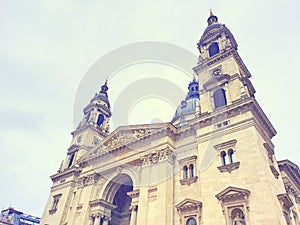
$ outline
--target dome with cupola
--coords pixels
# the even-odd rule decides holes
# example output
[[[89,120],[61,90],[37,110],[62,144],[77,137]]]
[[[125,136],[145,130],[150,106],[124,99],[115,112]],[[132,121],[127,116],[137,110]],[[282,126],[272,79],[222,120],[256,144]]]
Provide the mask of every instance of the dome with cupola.
[[[176,111],[172,120],[172,123],[176,126],[182,126],[186,124],[189,120],[193,119],[199,115],[200,113],[200,101],[199,88],[199,84],[195,77],[194,77],[193,81],[190,82],[188,86],[188,93],[186,97],[181,103],[178,107]]]
[[[100,102],[105,103],[108,108],[110,108],[110,104],[108,98],[107,92],[108,90],[107,82],[106,80],[105,84],[102,85],[101,88],[100,92],[95,94],[95,95],[91,100],[91,102],[99,101]]]

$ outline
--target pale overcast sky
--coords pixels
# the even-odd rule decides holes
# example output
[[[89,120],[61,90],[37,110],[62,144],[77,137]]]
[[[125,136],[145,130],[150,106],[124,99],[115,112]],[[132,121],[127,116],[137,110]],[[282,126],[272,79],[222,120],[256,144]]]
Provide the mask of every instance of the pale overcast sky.
[[[196,44],[205,28],[210,7],[219,18],[219,22],[224,23],[231,30],[239,45],[239,53],[252,75],[251,79],[256,90],[256,98],[278,132],[274,140],[277,159],[288,159],[300,165],[298,133],[299,121],[298,104],[300,75],[298,71],[300,48],[299,42],[300,32],[299,26],[300,16],[298,10],[300,6],[299,0],[282,0],[248,1],[232,0],[220,1],[142,0],[138,1],[70,0],[0,0],[0,62],[1,68],[0,129],[1,163],[0,207],[12,207],[41,217],[52,184],[49,176],[55,173],[65,155],[71,139],[70,132],[74,130],[73,119],[73,109],[76,93],[82,78],[93,64],[104,55],[114,49],[134,42],[147,41],[159,41],[178,45],[198,55]],[[148,64],[143,66],[137,65],[122,70],[111,79],[109,92],[112,103],[112,108],[114,115],[114,103],[121,91],[141,76],[152,76],[178,80],[184,92],[189,80],[173,68],[165,68],[161,65]],[[165,102],[158,98],[157,105],[169,109],[166,115],[160,116],[161,112],[151,113],[143,113],[138,103],[132,106],[128,119],[132,123],[147,123],[163,120],[171,120],[174,112],[174,104],[163,106]],[[100,74],[96,86],[102,85],[105,75]],[[178,105],[183,95],[178,94]],[[130,78],[121,80],[130,73]],[[161,75],[162,70],[169,75]]]

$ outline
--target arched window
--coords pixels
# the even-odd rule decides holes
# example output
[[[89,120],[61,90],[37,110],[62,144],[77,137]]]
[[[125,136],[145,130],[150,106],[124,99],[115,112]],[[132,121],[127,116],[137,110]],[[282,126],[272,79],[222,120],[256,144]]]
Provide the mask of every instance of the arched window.
[[[226,97],[225,92],[225,90],[223,89],[218,89],[220,90],[216,90],[213,95],[215,108],[217,108],[221,107],[225,105],[227,105]]]
[[[104,118],[103,114],[99,114],[97,121],[97,125],[100,126],[101,126],[102,122],[103,124]]]
[[[219,54],[219,48],[218,43],[215,42],[213,43],[209,46],[209,53],[210,57],[211,57],[217,54],[218,52]]]
[[[234,163],[233,155],[234,153],[232,149],[229,149],[228,154],[230,163]]]
[[[223,150],[221,153],[221,157],[223,166],[226,166],[227,165],[226,158],[226,154]]]
[[[194,177],[194,165],[192,164],[191,163],[189,167],[190,177]]]
[[[69,169],[71,167],[74,159],[75,153],[71,153],[73,154],[70,156],[68,167]]]
[[[188,219],[186,223],[186,225],[197,225],[196,220],[195,219],[191,217],[191,218]]]
[[[232,224],[235,225],[245,224],[245,217],[243,211],[240,209],[236,208],[232,210],[231,215],[232,220]]]
[[[189,174],[188,173],[188,167],[186,166],[183,167],[184,178],[188,178]]]

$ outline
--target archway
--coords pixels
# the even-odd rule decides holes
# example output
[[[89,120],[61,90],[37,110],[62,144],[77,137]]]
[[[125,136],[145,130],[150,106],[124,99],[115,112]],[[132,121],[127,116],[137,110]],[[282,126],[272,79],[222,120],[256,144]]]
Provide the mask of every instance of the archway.
[[[131,214],[129,209],[131,204],[131,199],[127,194],[127,192],[129,192],[133,190],[133,182],[131,178],[126,174],[119,174],[110,181],[105,189],[103,199],[110,203],[112,203],[115,207],[116,208],[111,211],[111,217],[109,223],[108,221],[108,225],[129,225],[130,223],[130,218]]]

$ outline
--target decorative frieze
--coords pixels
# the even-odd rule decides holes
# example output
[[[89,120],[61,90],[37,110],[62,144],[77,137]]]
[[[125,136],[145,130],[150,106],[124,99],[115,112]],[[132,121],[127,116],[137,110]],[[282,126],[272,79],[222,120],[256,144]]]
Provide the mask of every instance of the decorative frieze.
[[[173,161],[173,160],[175,156],[173,153],[173,151],[168,148],[164,148],[166,149],[155,151],[157,152],[150,153],[146,155],[141,157],[140,159],[143,166],[146,165],[156,164],[162,161],[168,160]]]
[[[114,137],[109,140],[107,144],[106,143],[107,148],[114,148],[125,143],[144,136],[151,134],[151,129],[147,128],[142,128],[144,129],[139,129],[132,131],[127,132],[123,132],[118,134]]]
[[[96,173],[95,173],[93,174],[92,174],[79,178],[76,183],[77,187],[80,188],[90,185],[95,184],[98,182],[100,175]]]

